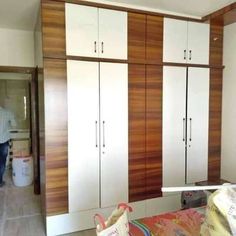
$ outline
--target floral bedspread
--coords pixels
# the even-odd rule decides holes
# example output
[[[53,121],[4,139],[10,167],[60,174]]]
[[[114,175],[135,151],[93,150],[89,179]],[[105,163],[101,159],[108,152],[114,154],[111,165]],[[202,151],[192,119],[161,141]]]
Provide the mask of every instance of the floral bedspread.
[[[156,216],[130,221],[130,236],[199,236],[200,234],[201,225],[204,219],[204,215],[197,210],[193,209],[181,210],[183,211],[172,212]]]

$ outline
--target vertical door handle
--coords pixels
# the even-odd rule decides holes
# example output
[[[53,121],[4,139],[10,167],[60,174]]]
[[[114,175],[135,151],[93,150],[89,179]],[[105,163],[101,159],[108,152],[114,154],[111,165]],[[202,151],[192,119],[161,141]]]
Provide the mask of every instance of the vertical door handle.
[[[98,42],[94,41],[94,52],[97,53],[97,43]]]
[[[185,141],[185,118],[183,118],[183,141]]]
[[[95,121],[95,146],[98,147],[98,121]]]
[[[104,42],[101,42],[101,52],[104,53]]]
[[[192,50],[189,50],[189,60],[192,60]]]
[[[103,147],[105,147],[105,121],[103,121]]]
[[[192,141],[192,118],[190,118],[190,134],[189,141]]]
[[[186,50],[184,50],[184,60],[186,60]]]

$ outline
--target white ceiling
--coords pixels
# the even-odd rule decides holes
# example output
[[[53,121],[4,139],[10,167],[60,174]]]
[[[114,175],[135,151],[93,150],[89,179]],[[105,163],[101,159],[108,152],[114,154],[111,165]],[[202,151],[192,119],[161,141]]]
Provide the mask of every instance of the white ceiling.
[[[200,18],[206,15],[224,7],[232,3],[236,2],[236,0],[86,0],[88,1],[104,3],[112,4],[117,5],[125,5],[128,7],[142,8],[148,10],[149,10],[166,13],[175,13],[178,15],[186,16],[190,16],[196,18]]]
[[[14,29],[29,30],[33,30],[36,22],[39,6],[40,0],[0,0],[0,28],[9,28]]]
[[[84,1],[97,2],[128,7],[154,11],[160,12],[180,15],[185,16],[189,16],[199,18],[217,10],[236,1],[236,0],[86,0]],[[27,30],[33,30],[35,25],[39,7],[40,0],[0,0],[0,28],[7,28]]]

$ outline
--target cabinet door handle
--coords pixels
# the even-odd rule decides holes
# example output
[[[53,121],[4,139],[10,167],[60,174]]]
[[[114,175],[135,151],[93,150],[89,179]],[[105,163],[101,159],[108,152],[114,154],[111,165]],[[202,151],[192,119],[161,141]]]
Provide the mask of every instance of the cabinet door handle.
[[[184,50],[184,60],[186,60],[186,50]]]
[[[192,118],[190,118],[190,136],[189,141],[192,141]]]
[[[95,146],[98,147],[98,121],[95,121]]]
[[[192,50],[189,50],[189,60],[192,60]]]
[[[185,143],[185,118],[183,118],[183,140]]]
[[[103,121],[103,147],[105,147],[105,121]]]
[[[97,43],[98,42],[94,41],[94,52],[97,53]]]
[[[101,52],[104,53],[104,42],[102,42],[101,45]]]

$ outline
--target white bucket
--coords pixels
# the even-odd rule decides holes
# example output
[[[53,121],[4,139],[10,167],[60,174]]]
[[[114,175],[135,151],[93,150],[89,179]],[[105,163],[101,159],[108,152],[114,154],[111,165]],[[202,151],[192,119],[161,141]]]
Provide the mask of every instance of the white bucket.
[[[31,156],[27,156],[29,157],[14,157],[12,163],[12,176],[14,185],[20,187],[31,185],[33,181],[33,161]]]

